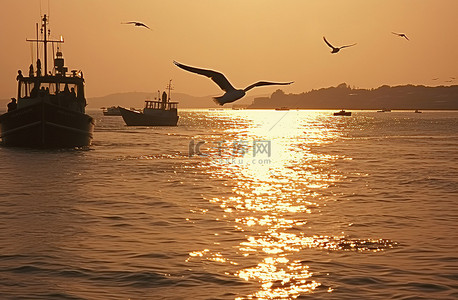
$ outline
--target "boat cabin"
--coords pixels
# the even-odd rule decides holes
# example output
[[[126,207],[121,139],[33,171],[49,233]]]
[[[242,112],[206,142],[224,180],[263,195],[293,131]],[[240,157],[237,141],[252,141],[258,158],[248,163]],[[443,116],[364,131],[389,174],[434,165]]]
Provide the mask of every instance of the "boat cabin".
[[[144,111],[145,113],[145,110],[177,110],[178,102],[161,101],[145,100],[145,104]]]
[[[75,74],[69,77],[67,76],[51,75],[39,77],[23,77],[18,80],[18,94],[17,107],[20,108],[30,105],[32,105],[40,101],[44,101],[68,109],[84,113],[85,111],[86,102],[84,94],[84,79]]]

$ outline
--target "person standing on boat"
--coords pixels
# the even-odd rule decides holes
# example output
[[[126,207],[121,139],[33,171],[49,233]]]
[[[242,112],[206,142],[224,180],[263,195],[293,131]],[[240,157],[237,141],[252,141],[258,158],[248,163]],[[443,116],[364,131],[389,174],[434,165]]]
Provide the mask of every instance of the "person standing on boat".
[[[23,77],[22,71],[20,70],[18,70],[18,74],[16,78],[17,80],[18,81],[22,79]]]
[[[76,99],[76,94],[75,89],[73,86],[70,91],[70,95],[74,98]]]
[[[167,97],[167,93],[164,91],[162,94],[162,109],[165,109],[166,107]]]
[[[33,64],[30,64],[29,69],[29,77],[34,77],[34,71]]]
[[[7,111],[9,112],[14,110],[17,109],[17,103],[15,98],[11,98],[11,102],[9,104],[8,102],[7,108],[8,110]]]
[[[85,108],[87,105],[86,100],[82,94],[80,93],[76,94],[76,92],[74,88],[72,88],[71,91],[72,96],[76,97],[76,102],[79,107],[80,111],[83,113],[85,112]]]
[[[70,94],[70,90],[68,84],[66,83],[64,87],[64,91],[62,92],[66,95],[69,95]]]
[[[33,98],[37,97],[39,93],[39,87],[40,83],[37,81],[34,82],[34,87],[32,89],[30,93],[30,97]]]
[[[37,77],[41,77],[41,60],[39,59],[37,59]]]

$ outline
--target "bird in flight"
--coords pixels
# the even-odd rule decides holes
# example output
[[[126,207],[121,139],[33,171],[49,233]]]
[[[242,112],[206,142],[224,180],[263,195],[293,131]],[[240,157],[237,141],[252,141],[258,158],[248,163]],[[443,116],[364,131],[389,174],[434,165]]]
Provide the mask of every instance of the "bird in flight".
[[[393,34],[398,36],[401,37],[406,38],[404,39],[409,40],[409,38],[403,33],[398,33],[392,32]]]
[[[221,96],[217,97],[214,97],[214,101],[220,105],[224,105],[226,103],[230,103],[235,101],[245,96],[246,92],[255,87],[269,85],[288,85],[294,82],[283,82],[285,83],[277,82],[272,82],[260,81],[248,86],[244,89],[238,89],[234,88],[225,76],[221,73],[216,71],[196,68],[194,67],[184,65],[175,61],[174,62],[175,65],[187,71],[191,72],[208,77],[214,81],[225,93]]]
[[[133,24],[135,26],[140,27],[144,27],[151,30],[152,29],[145,24],[141,22],[133,21],[129,21],[131,22],[125,22],[120,24]]]
[[[356,43],[349,45],[347,45],[339,47],[335,47],[330,44],[323,35],[323,38],[326,44],[331,48],[332,48],[332,49],[331,53],[335,53],[339,52],[342,48],[350,47],[356,45]]]

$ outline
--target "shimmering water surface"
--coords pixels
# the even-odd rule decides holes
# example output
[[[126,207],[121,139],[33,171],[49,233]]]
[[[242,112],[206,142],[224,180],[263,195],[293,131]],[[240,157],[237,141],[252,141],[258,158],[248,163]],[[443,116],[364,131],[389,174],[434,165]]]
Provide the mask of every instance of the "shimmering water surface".
[[[394,112],[390,113],[356,112],[350,117],[335,117],[328,111],[180,110],[179,127],[126,127],[120,117],[105,117],[98,111],[91,112],[97,123],[93,146],[87,149],[65,150],[41,150],[0,148],[0,214],[0,299],[387,299],[458,299],[458,208],[458,112]]]

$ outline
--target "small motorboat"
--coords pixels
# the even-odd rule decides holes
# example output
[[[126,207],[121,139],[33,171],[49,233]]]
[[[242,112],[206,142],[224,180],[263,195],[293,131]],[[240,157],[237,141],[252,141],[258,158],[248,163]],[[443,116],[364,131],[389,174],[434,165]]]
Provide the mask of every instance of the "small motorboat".
[[[120,112],[119,108],[120,107],[112,106],[107,108],[103,108],[102,107],[104,116],[121,116],[121,112]]]
[[[342,111],[336,112],[332,115],[337,116],[351,116],[352,113],[344,110],[340,110]]]

